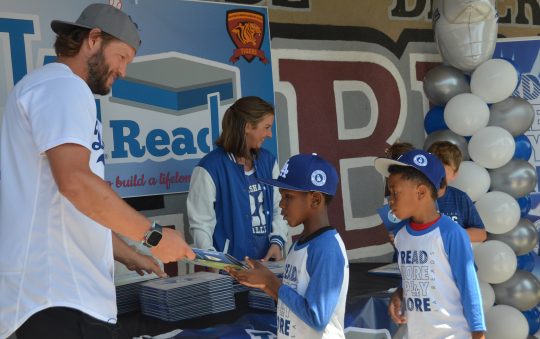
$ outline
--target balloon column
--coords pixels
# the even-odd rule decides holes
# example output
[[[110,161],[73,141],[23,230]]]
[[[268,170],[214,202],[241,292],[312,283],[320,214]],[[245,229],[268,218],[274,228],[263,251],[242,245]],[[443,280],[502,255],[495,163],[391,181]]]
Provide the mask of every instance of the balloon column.
[[[427,135],[424,150],[437,141],[450,141],[461,149],[464,159],[458,177],[451,185],[466,192],[474,202],[488,233],[488,240],[476,246],[474,252],[488,330],[486,335],[488,339],[526,339],[528,335],[533,335],[540,329],[540,279],[533,274],[536,263],[540,263],[538,255],[532,251],[538,244],[538,231],[530,221],[524,218],[530,208],[530,199],[528,194],[536,189],[537,181],[536,169],[528,161],[532,151],[531,143],[524,133],[530,128],[534,118],[534,109],[528,101],[512,95],[518,85],[520,76],[514,65],[505,59],[492,59],[497,33],[497,16],[494,0],[434,0],[433,5],[433,26],[436,43],[444,63],[431,69],[426,75],[423,83],[424,93],[433,106],[425,116],[424,125]]]

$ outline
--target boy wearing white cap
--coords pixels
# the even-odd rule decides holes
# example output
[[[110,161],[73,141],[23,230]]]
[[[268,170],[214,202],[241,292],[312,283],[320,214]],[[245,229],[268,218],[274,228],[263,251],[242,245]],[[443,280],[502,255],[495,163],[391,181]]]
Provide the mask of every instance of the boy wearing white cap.
[[[485,324],[480,291],[475,269],[471,246],[466,231],[446,216],[438,213],[436,207],[437,192],[445,175],[445,171],[441,161],[432,154],[419,150],[411,150],[395,160],[384,158],[376,158],[374,167],[388,179],[389,203],[393,213],[399,218],[408,221],[396,234],[394,243],[398,253],[398,263],[402,277],[402,286],[392,295],[389,307],[389,314],[396,323],[401,324],[407,323],[408,338],[436,339],[443,338],[484,338]]]
[[[278,301],[277,312],[277,338],[333,338],[344,338],[344,317],[349,278],[349,268],[346,250],[341,238],[335,229],[329,225],[327,206],[337,189],[338,174],[332,165],[317,155],[300,154],[291,157],[283,167],[277,180],[267,179],[258,179],[263,183],[278,187],[281,194],[280,206],[285,219],[292,228],[304,224],[304,229],[299,238],[291,247],[286,260],[283,281],[279,280],[274,274],[259,262],[245,258],[251,269],[239,271],[232,269],[227,271],[243,285],[261,289]]]

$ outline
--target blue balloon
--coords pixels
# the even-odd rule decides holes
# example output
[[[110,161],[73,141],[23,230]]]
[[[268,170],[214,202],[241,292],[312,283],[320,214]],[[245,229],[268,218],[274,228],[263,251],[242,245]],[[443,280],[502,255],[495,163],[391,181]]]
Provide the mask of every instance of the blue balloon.
[[[449,129],[444,120],[444,107],[440,106],[433,106],[427,113],[424,120],[424,127],[427,134],[430,134],[435,131],[446,129]]]
[[[527,161],[528,161],[532,153],[532,146],[530,141],[528,137],[524,135],[520,135],[516,137],[515,138],[515,152],[513,156],[513,159],[521,159]]]
[[[540,328],[540,307],[536,307],[529,310],[522,312],[525,317],[526,318],[529,325],[529,335],[534,335]]]
[[[521,217],[523,217],[527,216],[531,208],[531,199],[530,194],[527,194],[526,196],[520,197],[516,199],[519,205],[521,213]]]
[[[537,255],[532,252],[528,253],[523,255],[517,256],[517,268],[521,270],[526,270],[524,271],[532,272],[535,266],[535,256]]]

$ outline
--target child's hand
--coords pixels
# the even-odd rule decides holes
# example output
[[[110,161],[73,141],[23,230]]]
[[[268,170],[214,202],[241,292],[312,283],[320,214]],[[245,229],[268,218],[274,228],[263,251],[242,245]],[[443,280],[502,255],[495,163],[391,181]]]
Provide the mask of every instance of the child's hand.
[[[267,261],[270,259],[274,259],[277,261],[279,261],[283,259],[283,257],[282,250],[280,246],[276,244],[271,244],[268,251],[266,255],[261,261]]]
[[[395,237],[393,233],[394,232],[388,232],[388,239],[391,244],[391,245],[395,247],[394,242]]]
[[[403,294],[402,296],[403,290],[399,287],[392,295],[388,307],[388,312],[393,321],[397,324],[406,324],[407,320],[402,311],[402,304]]]
[[[226,269],[228,273],[242,284],[249,287],[263,289],[266,285],[267,279],[268,281],[270,277],[275,275],[267,268],[259,262],[246,257],[245,260],[250,269],[242,270],[238,270],[228,267]]]
[[[485,339],[485,335],[484,332],[472,332],[472,339]]]
[[[226,268],[227,272],[234,278],[242,284],[249,287],[261,289],[275,299],[277,299],[277,292],[282,282],[267,268],[259,262],[246,257],[245,260],[250,269],[244,270],[236,270],[232,268]]]

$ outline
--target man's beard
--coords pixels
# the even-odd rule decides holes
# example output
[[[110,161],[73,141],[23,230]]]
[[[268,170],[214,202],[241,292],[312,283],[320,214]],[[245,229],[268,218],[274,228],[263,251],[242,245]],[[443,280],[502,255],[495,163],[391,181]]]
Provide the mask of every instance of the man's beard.
[[[107,85],[107,81],[110,75],[110,71],[108,66],[105,61],[103,54],[103,49],[100,49],[97,53],[92,56],[87,62],[88,72],[87,81],[86,81],[91,90],[93,94],[105,95],[109,93],[110,89]]]

